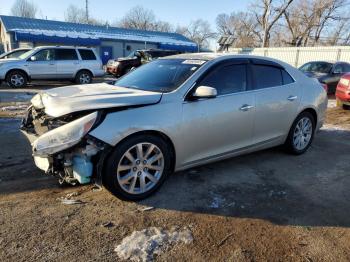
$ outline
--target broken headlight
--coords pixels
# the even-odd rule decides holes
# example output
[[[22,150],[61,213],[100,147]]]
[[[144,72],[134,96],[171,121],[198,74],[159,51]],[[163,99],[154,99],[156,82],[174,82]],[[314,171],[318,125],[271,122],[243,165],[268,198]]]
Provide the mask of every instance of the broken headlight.
[[[91,129],[95,123],[98,116],[97,111],[88,115],[73,121],[69,123],[45,133],[33,142],[33,150],[35,155],[50,155],[71,147],[72,146],[80,142],[80,141]]]

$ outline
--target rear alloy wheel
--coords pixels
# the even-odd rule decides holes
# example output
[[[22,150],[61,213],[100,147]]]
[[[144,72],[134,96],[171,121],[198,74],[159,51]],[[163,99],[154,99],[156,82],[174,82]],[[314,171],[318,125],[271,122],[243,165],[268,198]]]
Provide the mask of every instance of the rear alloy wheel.
[[[299,155],[307,151],[311,144],[313,139],[315,126],[315,122],[314,118],[311,113],[307,112],[302,112],[297,118],[294,122],[292,126],[285,144],[287,148],[291,153]]]
[[[27,84],[27,77],[23,72],[19,71],[13,71],[9,73],[6,80],[10,87],[11,86],[13,88],[21,88],[26,86]]]
[[[146,198],[157,190],[171,172],[171,154],[166,143],[158,137],[148,136],[144,138],[140,136],[129,139],[121,143],[115,150],[107,161],[105,172],[105,178],[106,186],[113,194],[122,199],[129,200],[140,200]]]
[[[75,82],[78,84],[90,84],[92,81],[92,74],[90,72],[86,71],[80,71],[76,76]]]

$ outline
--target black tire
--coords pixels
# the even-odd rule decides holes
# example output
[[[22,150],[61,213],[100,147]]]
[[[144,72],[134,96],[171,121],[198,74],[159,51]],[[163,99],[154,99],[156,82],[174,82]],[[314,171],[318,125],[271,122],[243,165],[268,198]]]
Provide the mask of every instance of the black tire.
[[[93,76],[92,76],[91,72],[90,72],[86,70],[82,70],[80,71],[76,74],[75,81],[76,84],[90,84],[92,81]]]
[[[311,145],[314,137],[316,124],[315,121],[314,117],[311,113],[307,112],[302,112],[302,113],[298,115],[298,116],[293,123],[293,124],[289,132],[288,136],[284,145],[287,151],[292,154],[296,155],[300,155],[306,152]],[[294,144],[294,133],[299,122],[302,118],[307,118],[311,121],[312,127],[311,137],[306,147],[302,149],[298,149]]]
[[[27,76],[24,72],[18,70],[14,70],[7,74],[6,81],[10,87],[15,88],[22,88],[26,86],[28,81]]]
[[[131,137],[123,141],[115,148],[107,159],[104,165],[103,183],[106,188],[114,195],[119,198],[123,200],[132,201],[138,201],[146,198],[155,193],[164,182],[168,176],[173,172],[172,167],[173,156],[168,144],[161,138],[156,136],[150,135],[140,135]],[[158,147],[161,151],[163,155],[164,159],[164,167],[163,172],[157,183],[148,191],[143,193],[137,194],[132,194],[125,191],[121,186],[118,181],[117,176],[117,171],[119,163],[124,154],[133,146],[140,143],[150,143]]]

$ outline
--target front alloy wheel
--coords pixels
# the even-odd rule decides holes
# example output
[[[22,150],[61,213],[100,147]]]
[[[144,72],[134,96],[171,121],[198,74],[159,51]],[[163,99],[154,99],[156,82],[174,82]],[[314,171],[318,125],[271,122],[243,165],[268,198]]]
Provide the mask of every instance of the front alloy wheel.
[[[152,189],[157,184],[161,177],[163,173],[164,169],[164,157],[162,152],[156,145],[149,143],[140,143],[127,150],[124,154],[119,162],[117,169],[117,178],[118,182],[123,190],[128,193],[133,194],[141,194],[146,192]]]
[[[106,162],[104,176],[104,183],[108,190],[118,197],[125,200],[140,200],[146,198],[157,190],[171,172],[172,153],[169,149],[169,145],[161,138],[154,136],[139,136],[135,137],[132,137],[120,143],[115,149],[107,160]]]
[[[27,85],[27,79],[25,74],[19,71],[14,71],[10,73],[9,74],[7,77],[7,82],[9,85],[10,86],[14,88],[21,88]]]

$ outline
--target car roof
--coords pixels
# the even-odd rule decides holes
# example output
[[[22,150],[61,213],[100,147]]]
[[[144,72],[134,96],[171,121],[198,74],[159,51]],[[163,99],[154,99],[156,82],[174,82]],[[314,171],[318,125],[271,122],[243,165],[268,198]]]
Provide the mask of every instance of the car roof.
[[[34,48],[36,49],[51,48],[59,49],[61,48],[76,49],[74,48],[83,49],[92,49],[94,48],[79,46],[38,46]]]
[[[215,60],[236,59],[234,58],[248,59],[252,59],[252,60],[256,59],[274,63],[283,67],[291,67],[291,66],[284,62],[273,58],[261,56],[257,56],[248,54],[224,53],[185,53],[183,54],[175,55],[159,58],[160,59],[175,59],[196,60],[203,60],[208,61]]]

